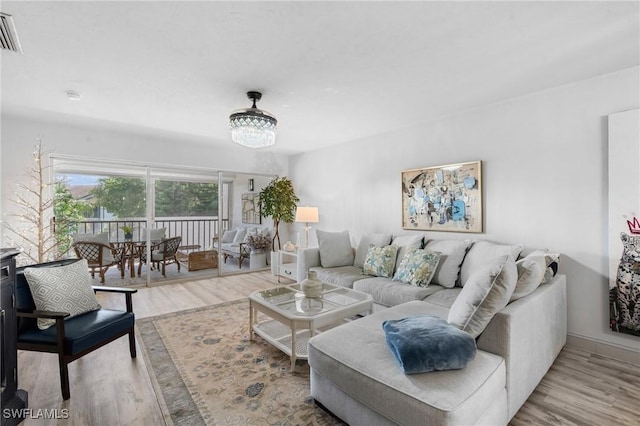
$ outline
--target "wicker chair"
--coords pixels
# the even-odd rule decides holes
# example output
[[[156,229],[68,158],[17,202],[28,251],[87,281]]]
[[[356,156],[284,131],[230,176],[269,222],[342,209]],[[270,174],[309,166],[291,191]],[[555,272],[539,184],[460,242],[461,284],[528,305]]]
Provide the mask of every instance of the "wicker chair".
[[[73,248],[78,258],[82,258],[87,259],[92,278],[95,278],[95,272],[98,271],[101,281],[99,282],[104,283],[105,279],[104,275],[108,268],[115,265],[120,268],[121,274],[121,278],[124,278],[124,269],[122,263],[122,249],[109,245],[98,242],[78,241],[73,244]]]
[[[181,265],[176,256],[176,254],[182,240],[182,236],[169,238],[151,245],[151,263],[155,265],[159,268],[162,263],[162,275],[166,277],[165,268],[167,264],[176,263],[179,273]],[[138,266],[138,275],[141,275],[141,268],[143,263],[147,263],[147,253],[145,249],[143,249],[140,258],[140,262]]]

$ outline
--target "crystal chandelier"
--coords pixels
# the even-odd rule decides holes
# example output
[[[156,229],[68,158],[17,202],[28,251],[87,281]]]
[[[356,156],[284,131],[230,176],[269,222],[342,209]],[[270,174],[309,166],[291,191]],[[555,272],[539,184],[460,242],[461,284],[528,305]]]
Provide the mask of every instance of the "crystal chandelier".
[[[238,110],[231,113],[229,120],[232,140],[238,144],[252,148],[260,148],[270,146],[275,144],[275,139],[277,120],[271,113],[261,110],[256,107],[256,102],[260,100],[263,95],[259,92],[251,91],[247,93],[247,97],[253,101],[252,107]]]

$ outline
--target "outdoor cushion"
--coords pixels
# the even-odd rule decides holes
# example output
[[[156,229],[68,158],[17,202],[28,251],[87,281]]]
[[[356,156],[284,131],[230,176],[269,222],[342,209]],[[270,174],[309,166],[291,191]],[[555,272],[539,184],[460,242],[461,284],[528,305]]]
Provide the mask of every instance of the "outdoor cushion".
[[[76,234],[72,235],[73,242],[95,242],[103,244],[110,247],[109,234],[105,232],[106,233],[90,234],[86,233],[82,234]],[[102,261],[104,265],[112,264],[115,260],[111,251],[105,248],[103,251],[103,256]]]

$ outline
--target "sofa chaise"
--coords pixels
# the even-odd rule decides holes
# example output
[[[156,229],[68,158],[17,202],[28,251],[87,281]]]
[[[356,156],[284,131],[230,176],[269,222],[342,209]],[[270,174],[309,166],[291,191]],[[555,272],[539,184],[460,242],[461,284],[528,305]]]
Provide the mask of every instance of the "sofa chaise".
[[[428,240],[423,235],[399,236],[377,234],[363,237],[355,252],[347,248],[342,234],[342,246],[336,244],[337,233],[318,233],[319,248],[304,249],[298,253],[298,273],[314,269],[321,280],[371,294],[374,300],[374,313],[310,338],[308,359],[311,370],[311,394],[315,400],[350,425],[506,425],[524,403],[546,373],[566,342],[566,276],[557,273],[558,255],[537,250],[523,257],[521,245],[508,245],[479,240]],[[475,357],[463,368],[406,375],[389,349],[382,326],[383,321],[419,316],[426,315],[441,318],[472,335],[478,348]],[[397,279],[407,253],[418,253],[423,256],[434,251],[441,255],[427,285],[414,285]],[[371,275],[371,251],[394,245],[397,249],[392,272],[382,276]],[[489,293],[478,295],[478,288],[484,288]],[[377,275],[386,274],[375,267],[372,271]],[[411,267],[426,269],[414,262]]]

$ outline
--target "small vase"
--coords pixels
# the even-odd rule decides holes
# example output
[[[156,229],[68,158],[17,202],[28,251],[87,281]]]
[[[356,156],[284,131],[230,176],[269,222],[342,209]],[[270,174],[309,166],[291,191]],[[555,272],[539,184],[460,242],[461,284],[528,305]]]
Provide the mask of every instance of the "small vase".
[[[316,298],[321,297],[322,293],[322,281],[317,279],[317,275],[315,271],[309,271],[307,279],[306,279],[299,284],[306,298]]]
[[[284,245],[283,247],[285,251],[290,252],[294,251],[295,250],[295,246],[294,245],[291,241],[287,241]]]

